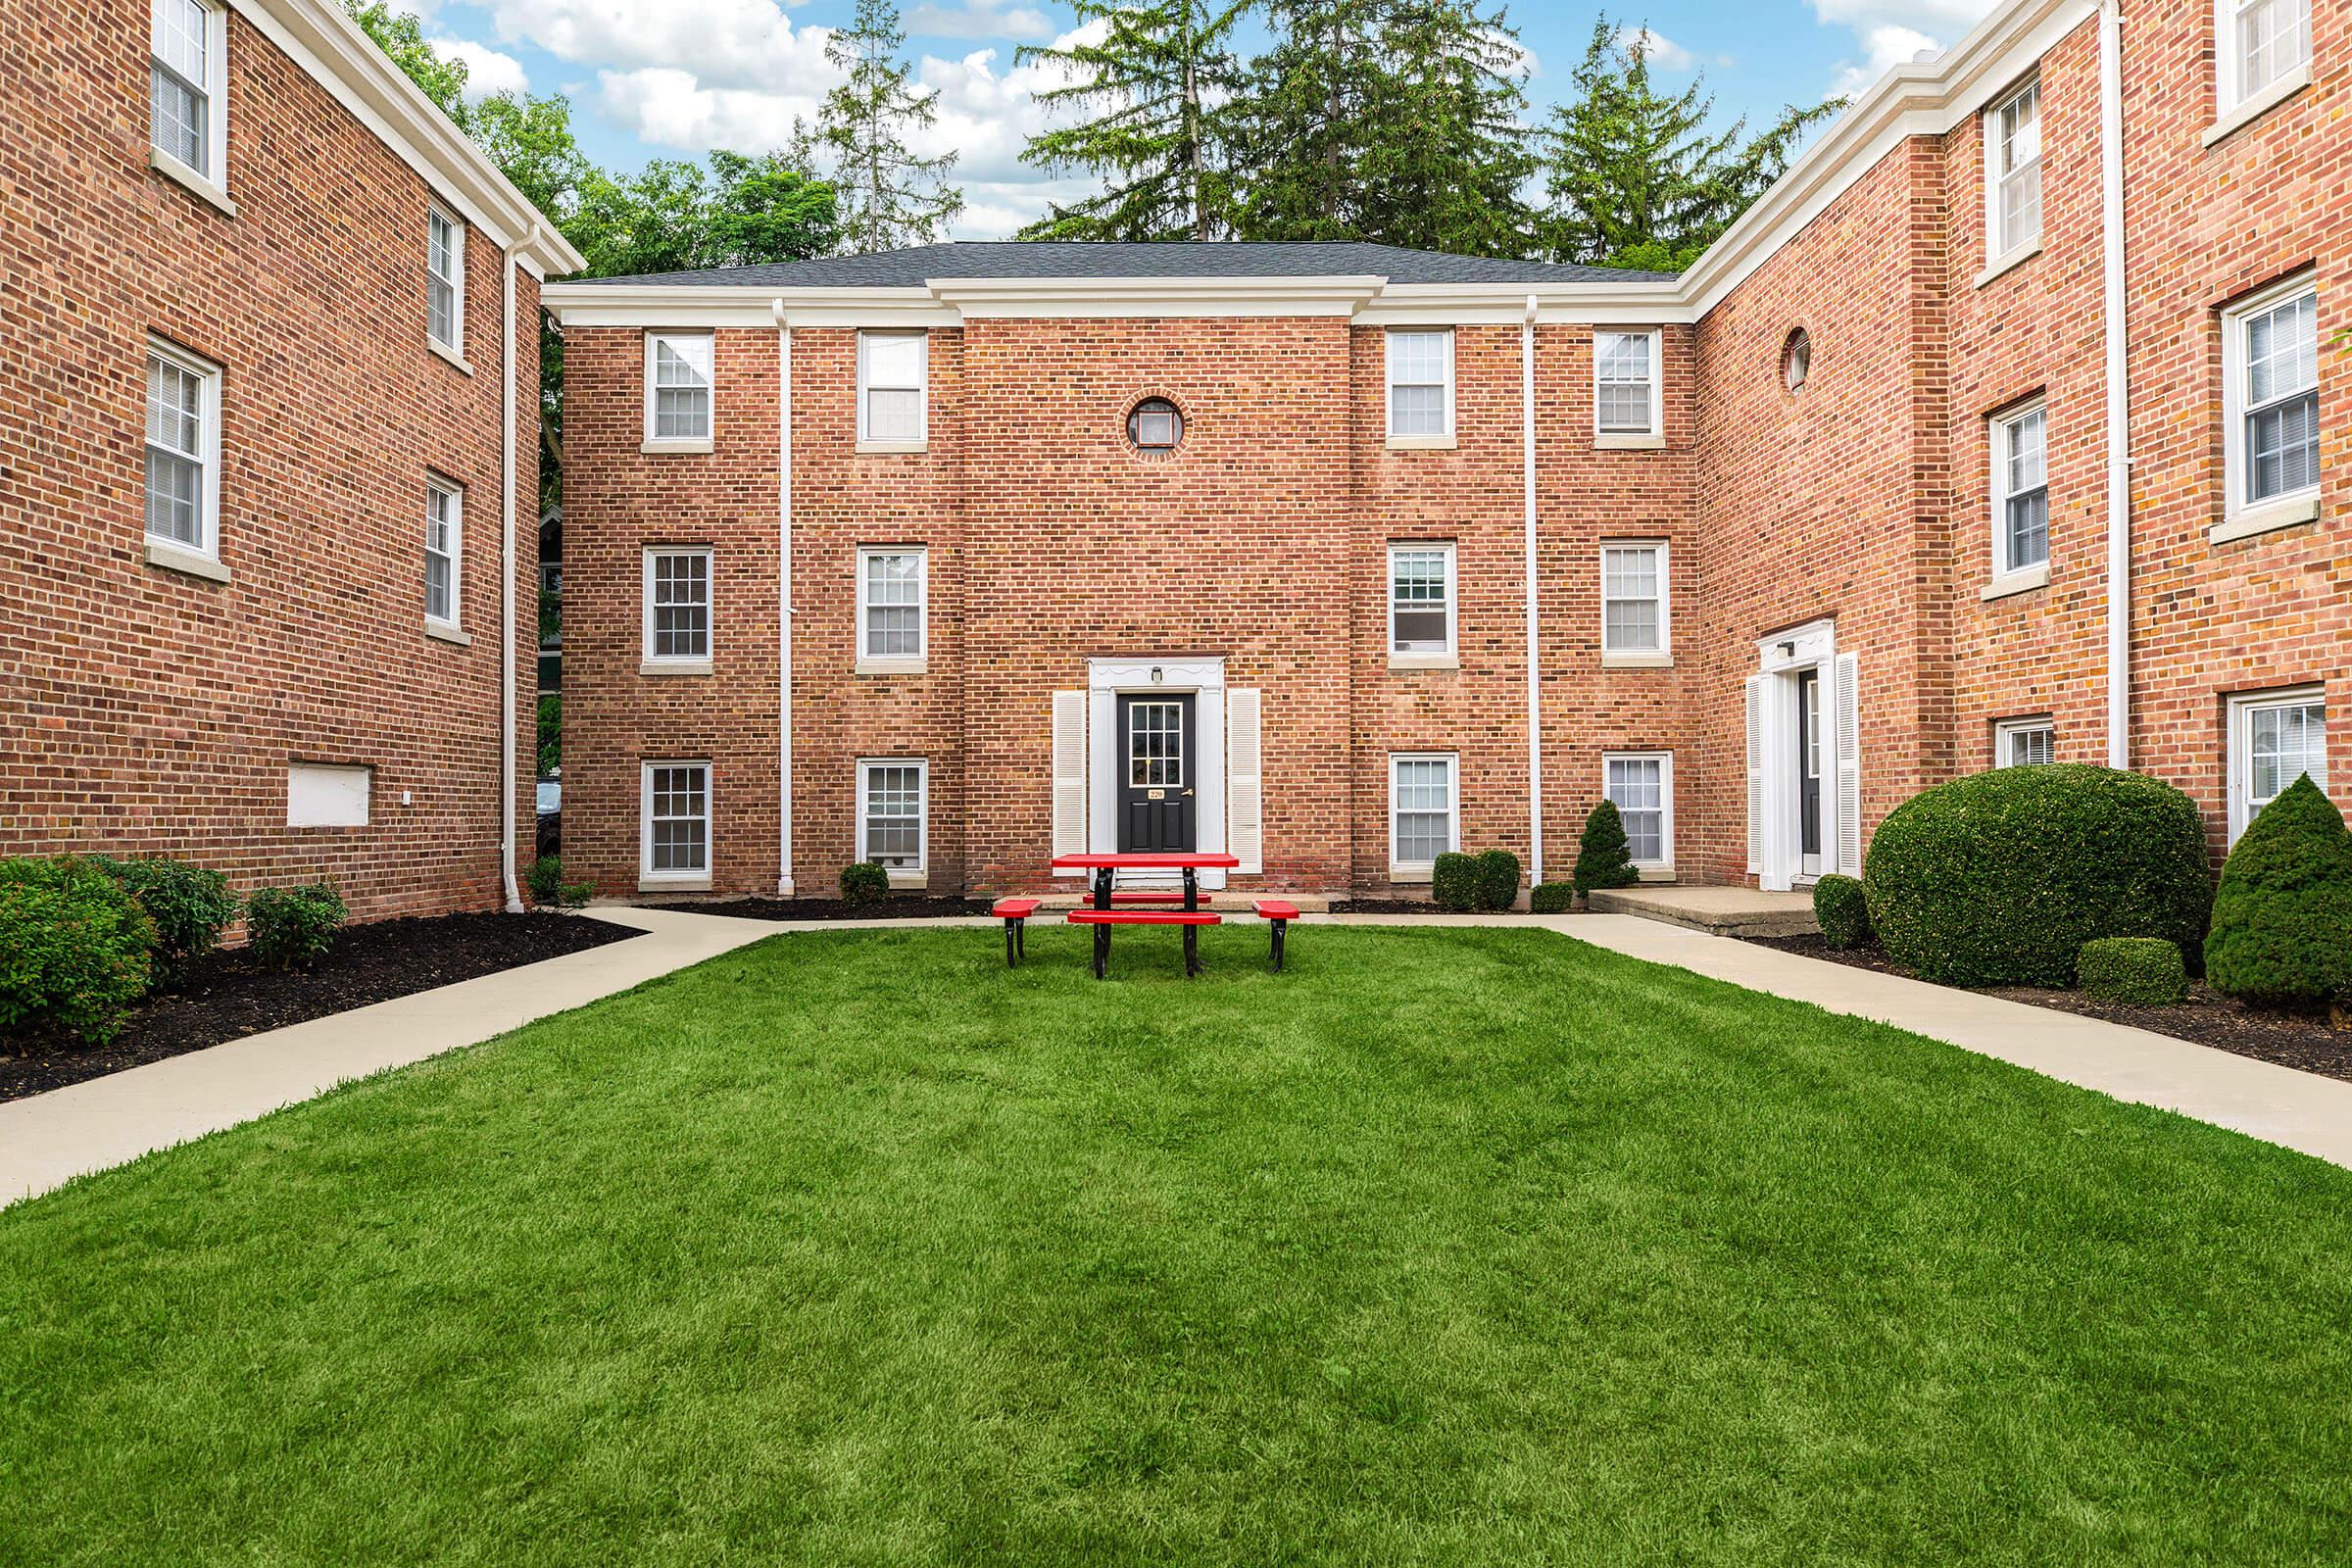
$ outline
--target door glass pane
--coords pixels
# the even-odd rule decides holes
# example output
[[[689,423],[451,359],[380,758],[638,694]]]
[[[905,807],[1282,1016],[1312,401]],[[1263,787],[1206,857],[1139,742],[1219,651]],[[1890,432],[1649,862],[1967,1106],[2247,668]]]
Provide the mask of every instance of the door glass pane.
[[[1184,783],[1184,706],[1178,703],[1136,702],[1129,705],[1128,759],[1128,783],[1133,788],[1181,788]]]

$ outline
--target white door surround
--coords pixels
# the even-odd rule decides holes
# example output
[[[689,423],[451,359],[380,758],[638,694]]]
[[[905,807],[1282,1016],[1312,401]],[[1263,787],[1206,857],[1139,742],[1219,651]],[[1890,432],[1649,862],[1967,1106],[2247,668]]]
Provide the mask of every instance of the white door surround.
[[[1145,658],[1101,658],[1089,660],[1088,733],[1089,853],[1116,854],[1119,817],[1119,769],[1124,751],[1118,731],[1117,699],[1121,694],[1191,694],[1196,696],[1194,775],[1197,781],[1197,843],[1201,854],[1227,851],[1225,665],[1222,658],[1188,657],[1159,660]],[[1200,887],[1221,890],[1227,878],[1222,868],[1200,872]]]
[[[1844,864],[1851,836],[1841,816],[1851,806],[1843,781],[1855,766],[1846,713],[1839,710],[1839,675],[1834,619],[1822,619],[1758,640],[1758,672],[1748,683],[1750,745],[1749,863],[1763,889],[1783,892],[1813,881],[1820,872],[1807,871],[1802,852],[1798,780],[1800,672],[1816,672],[1824,758],[1820,796],[1819,869],[1858,875],[1860,866]]]

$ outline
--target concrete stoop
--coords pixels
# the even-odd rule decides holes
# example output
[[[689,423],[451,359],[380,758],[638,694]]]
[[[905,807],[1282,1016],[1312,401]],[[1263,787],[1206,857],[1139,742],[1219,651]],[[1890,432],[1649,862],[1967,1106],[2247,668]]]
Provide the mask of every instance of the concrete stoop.
[[[1768,892],[1742,887],[1699,886],[1647,886],[1592,892],[1587,899],[1592,911],[1637,916],[1719,936],[1789,936],[1818,934],[1809,892]]]

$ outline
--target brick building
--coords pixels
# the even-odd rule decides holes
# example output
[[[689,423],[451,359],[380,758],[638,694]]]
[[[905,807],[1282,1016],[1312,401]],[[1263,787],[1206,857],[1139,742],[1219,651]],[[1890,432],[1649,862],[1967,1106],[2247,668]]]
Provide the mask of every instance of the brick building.
[[[102,0],[60,8],[14,4],[0,74],[0,855],[89,850],[180,855],[225,868],[241,886],[329,877],[365,915],[495,906],[513,900],[512,830],[529,822],[531,668],[514,655],[536,610],[538,280],[581,260],[330,0]]]

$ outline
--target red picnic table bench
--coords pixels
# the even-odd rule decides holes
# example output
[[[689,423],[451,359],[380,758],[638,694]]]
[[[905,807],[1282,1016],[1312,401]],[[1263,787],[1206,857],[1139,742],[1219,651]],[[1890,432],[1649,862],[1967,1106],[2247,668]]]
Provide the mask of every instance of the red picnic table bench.
[[[1155,853],[1062,855],[1052,861],[1054,871],[1081,869],[1093,872],[1091,906],[1067,913],[1068,922],[1093,927],[1093,967],[1097,979],[1106,978],[1110,932],[1113,925],[1175,925],[1182,930],[1186,974],[1199,974],[1198,929],[1222,923],[1222,914],[1202,907],[1197,873],[1203,868],[1237,869],[1240,858],[1226,854]],[[1007,963],[1014,964],[1025,955],[1024,923],[1039,910],[1041,901],[1034,899],[1000,900],[991,911],[1005,923]],[[1257,900],[1252,911],[1271,923],[1274,968],[1282,968],[1285,927],[1298,912],[1294,905],[1277,900]],[[1119,890],[1114,886],[1116,874],[1121,871],[1179,871],[1182,888]]]

